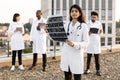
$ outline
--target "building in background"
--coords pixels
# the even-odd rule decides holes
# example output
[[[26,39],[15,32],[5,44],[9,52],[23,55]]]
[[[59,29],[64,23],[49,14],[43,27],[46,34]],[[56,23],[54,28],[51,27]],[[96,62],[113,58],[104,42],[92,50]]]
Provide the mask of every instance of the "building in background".
[[[68,21],[69,19],[69,10],[71,6],[71,5],[76,4],[80,5],[84,13],[86,20],[87,22],[90,18],[90,15],[91,11],[95,11],[99,13],[99,20],[101,21],[103,28],[104,32],[102,37],[101,40],[101,45],[106,48],[107,46],[107,48],[112,47],[116,46],[115,45],[116,30],[114,29],[116,29],[115,25],[116,27],[115,22],[115,1],[117,0],[41,0],[41,9],[43,13],[43,15],[46,19],[48,17],[46,16],[60,14],[64,16],[64,21]],[[48,43],[51,44],[51,43],[52,42]]]

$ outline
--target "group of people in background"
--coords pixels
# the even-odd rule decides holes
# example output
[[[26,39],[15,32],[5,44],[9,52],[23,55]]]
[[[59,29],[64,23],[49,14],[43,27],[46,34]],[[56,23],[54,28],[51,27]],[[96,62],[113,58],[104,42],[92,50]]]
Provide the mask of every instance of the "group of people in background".
[[[81,80],[81,74],[86,74],[90,73],[90,64],[92,55],[93,53],[95,58],[96,74],[97,76],[101,76],[100,69],[100,57],[99,53],[101,53],[100,36],[100,35],[102,32],[102,28],[101,23],[97,20],[98,16],[98,13],[94,11],[91,12],[91,19],[87,24],[85,21],[84,15],[79,5],[73,4],[75,5],[72,5],[69,12],[70,18],[68,22],[64,24],[64,28],[66,32],[68,38],[64,44],[62,49],[60,67],[63,72],[64,72],[65,80],[72,80],[72,73],[74,77],[74,80]],[[46,20],[42,17],[42,13],[41,10],[37,10],[36,14],[37,20],[36,20],[33,22],[30,34],[30,40],[31,44],[33,47],[33,61],[32,66],[28,69],[31,70],[36,66],[38,54],[42,54],[42,62],[43,60],[42,67],[43,67],[42,70],[45,71],[46,69],[47,56],[46,51],[46,35],[47,37],[46,30],[46,26],[41,26],[42,23],[46,24]],[[22,36],[24,33],[24,29],[23,25],[19,22],[20,20],[20,15],[17,13],[15,13],[13,17],[13,22],[9,27],[8,32],[11,36],[11,41],[12,59],[12,66],[10,70],[13,71],[15,70],[15,66],[16,54],[18,51],[18,57],[19,67],[17,67],[21,70],[24,70],[24,68],[22,64],[22,51],[24,48],[24,42]],[[85,72],[84,71],[84,50],[88,51],[87,52],[87,66]]]
[[[37,10],[36,14],[37,20],[33,22],[31,29],[30,36],[30,42],[33,48],[33,61],[32,66],[28,69],[31,70],[34,68],[35,68],[37,61],[38,54],[42,54],[43,59],[42,57],[43,65],[42,64],[43,69],[41,70],[45,71],[46,67],[45,69],[47,60],[46,49],[46,31],[43,26],[42,29],[40,25],[37,24],[42,23],[46,23],[46,21],[43,17],[42,19],[42,14],[41,10]],[[18,69],[23,70],[24,70],[24,68],[22,64],[22,51],[24,48],[24,43],[22,35],[24,34],[24,28],[23,26],[20,22],[20,14],[16,13],[15,13],[13,17],[13,22],[14,23],[10,24],[8,31],[8,34],[12,35],[11,36],[11,40],[10,38],[11,43],[12,57],[12,66],[10,70],[12,71],[16,70],[15,69],[16,53],[18,52],[18,57],[19,65]]]

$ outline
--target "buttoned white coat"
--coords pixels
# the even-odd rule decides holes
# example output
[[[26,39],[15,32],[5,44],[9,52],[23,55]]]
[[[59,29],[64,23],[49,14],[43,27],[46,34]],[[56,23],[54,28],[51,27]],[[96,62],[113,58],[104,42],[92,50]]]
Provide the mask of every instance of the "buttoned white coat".
[[[8,29],[8,34],[10,34],[11,35],[10,40],[11,51],[12,50],[20,50],[24,49],[24,43],[23,36],[22,36],[24,33],[24,28],[22,24],[23,23],[18,22],[14,22],[11,24],[10,25]],[[15,31],[17,27],[21,27],[23,32],[17,31],[19,32],[15,32]]]
[[[90,20],[88,23],[89,30],[91,28],[97,28],[98,29],[98,33],[96,34],[92,34],[89,36],[90,42],[87,48],[87,53],[90,54],[97,54],[101,53],[101,46],[100,33],[101,35],[100,30],[102,30],[102,26],[100,22],[99,21],[95,21],[94,23]]]
[[[30,37],[30,41],[33,41],[33,53],[36,53],[41,54],[46,53],[46,33],[42,27],[41,30],[37,30],[38,23],[46,23],[46,20],[43,18],[42,17],[39,21],[38,19],[34,21],[31,28]]]
[[[78,21],[73,27],[73,23],[71,22],[69,26],[69,34],[68,39],[72,41],[74,43],[74,47],[69,46],[68,44],[64,43],[64,45],[62,49],[61,60],[61,65],[60,65],[62,70],[64,71],[68,71],[70,67],[71,72],[74,74],[82,74],[84,70],[84,50],[87,46],[89,42],[88,29],[87,25],[84,23],[81,24],[81,28],[79,27],[78,29],[78,26],[80,26],[80,24]],[[64,25],[64,26],[67,33],[68,27],[68,26],[69,22]]]

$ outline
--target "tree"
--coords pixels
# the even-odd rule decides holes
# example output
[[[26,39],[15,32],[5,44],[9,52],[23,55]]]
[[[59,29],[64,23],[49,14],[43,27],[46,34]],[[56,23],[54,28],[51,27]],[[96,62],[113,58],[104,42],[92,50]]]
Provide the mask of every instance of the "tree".
[[[4,26],[9,26],[11,24],[7,23],[4,23]]]
[[[0,47],[3,47],[4,45],[2,41],[2,39],[0,39]]]
[[[9,26],[11,24],[7,23],[0,23],[0,26]]]
[[[116,22],[116,28],[120,28],[120,21],[118,22]]]

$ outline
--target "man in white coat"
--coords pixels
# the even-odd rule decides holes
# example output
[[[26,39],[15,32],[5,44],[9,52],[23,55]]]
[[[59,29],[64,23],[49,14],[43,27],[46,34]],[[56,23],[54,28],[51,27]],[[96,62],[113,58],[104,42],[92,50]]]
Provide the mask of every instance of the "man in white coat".
[[[34,68],[35,68],[37,60],[37,58],[38,54],[42,54],[43,59],[42,57],[43,64],[42,67],[43,67],[43,71],[45,71],[46,63],[47,56],[46,55],[46,34],[43,24],[47,23],[46,22],[46,21],[43,17],[42,19],[42,14],[41,10],[37,10],[36,14],[37,20],[33,22],[30,34],[30,40],[33,47],[33,63],[31,67],[28,69],[31,70]]]
[[[98,21],[97,22],[98,14],[98,13],[93,11],[92,13],[91,11],[91,19],[88,23],[89,31],[89,35],[90,43],[87,49],[87,54],[88,52],[87,57],[87,67],[85,72],[83,73],[87,74],[90,73],[90,69],[89,71],[90,67],[91,57],[93,53],[94,55],[96,67],[96,75],[101,76],[100,71],[100,59],[99,61],[100,57],[99,59],[99,53],[101,53],[100,37],[100,35],[102,32],[103,31],[101,23]]]

